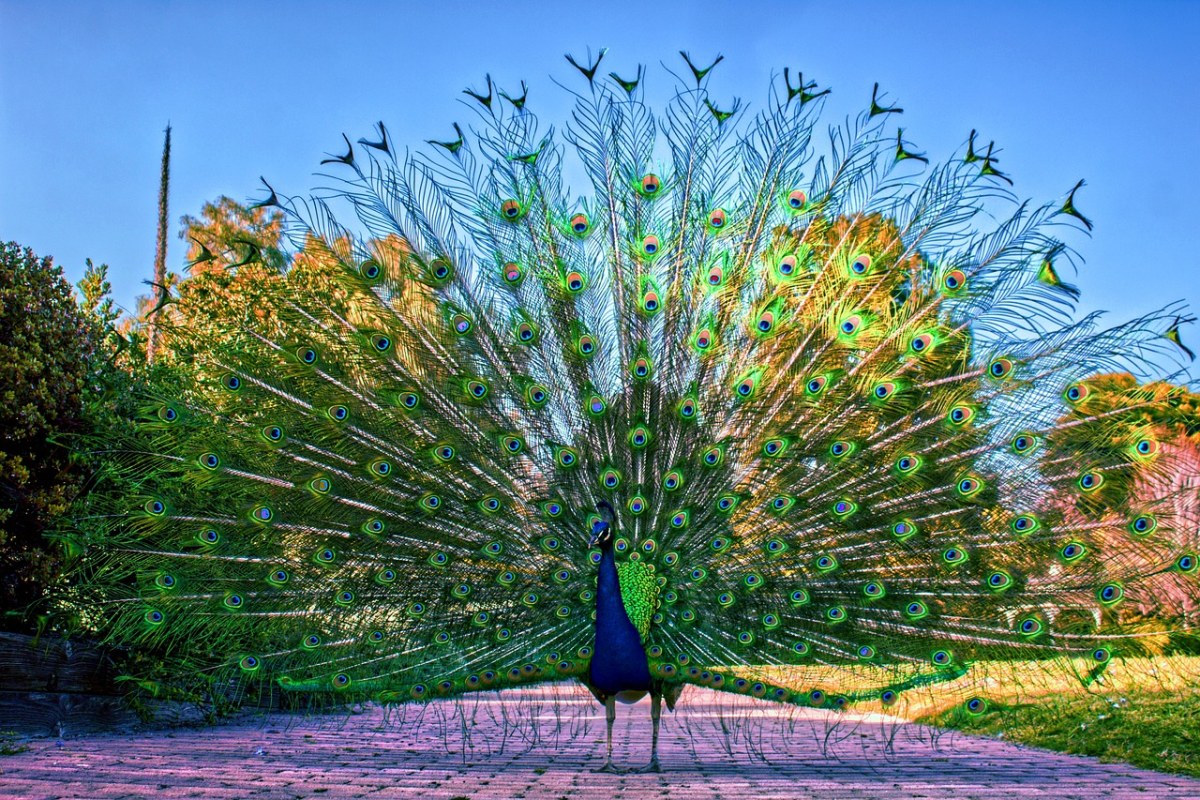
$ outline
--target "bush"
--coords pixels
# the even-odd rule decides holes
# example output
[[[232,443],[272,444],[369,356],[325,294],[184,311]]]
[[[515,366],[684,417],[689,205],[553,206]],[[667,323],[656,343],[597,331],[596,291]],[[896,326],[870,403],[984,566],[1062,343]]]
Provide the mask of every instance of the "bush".
[[[59,549],[48,542],[43,535],[61,524],[82,484],[81,471],[74,464],[68,440],[89,430],[84,408],[100,328],[95,317],[78,307],[71,287],[49,257],[39,259],[31,250],[10,242],[0,245],[0,612],[0,627],[12,630],[26,629],[25,612],[57,574],[61,560]]]

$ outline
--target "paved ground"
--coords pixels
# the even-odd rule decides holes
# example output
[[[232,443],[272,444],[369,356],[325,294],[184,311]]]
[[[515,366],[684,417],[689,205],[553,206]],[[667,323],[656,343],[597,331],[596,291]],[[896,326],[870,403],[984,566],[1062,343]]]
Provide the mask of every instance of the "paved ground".
[[[834,716],[690,689],[675,717],[665,716],[661,746],[662,774],[599,775],[589,771],[602,763],[604,728],[602,709],[572,687],[504,695],[481,695],[463,703],[441,702],[334,718],[256,717],[217,727],[33,741],[31,751],[0,759],[0,798],[59,798],[213,798],[471,798],[755,798],[1002,798],[1200,798],[1200,781],[1010,745],[1000,741],[943,733],[879,716]],[[621,765],[641,765],[648,759],[650,731],[647,700],[634,706],[618,706],[616,761]]]

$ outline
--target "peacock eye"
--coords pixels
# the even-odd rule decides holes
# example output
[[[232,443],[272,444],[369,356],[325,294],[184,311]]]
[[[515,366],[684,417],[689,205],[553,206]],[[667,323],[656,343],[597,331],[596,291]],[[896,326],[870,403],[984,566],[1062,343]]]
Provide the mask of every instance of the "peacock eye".
[[[1010,376],[1014,368],[1014,364],[1012,360],[1007,358],[999,358],[992,361],[988,368],[988,372],[991,377],[997,379],[1002,379]]]
[[[360,274],[369,281],[377,280],[382,275],[382,270],[379,264],[371,258],[361,263],[359,270]]]
[[[807,203],[807,197],[804,191],[797,189],[790,192],[787,199],[787,204],[790,209],[794,211],[799,211],[803,209]]]
[[[661,181],[655,174],[647,174],[641,180],[639,184],[639,190],[643,195],[648,197],[656,195],[661,191]]]
[[[520,283],[524,277],[522,269],[520,265],[513,262],[508,262],[503,265],[502,270],[502,275],[505,282],[511,285],[515,285]]]
[[[956,269],[948,272],[944,275],[942,282],[943,289],[950,294],[958,293],[966,284],[966,274],[961,270]]]
[[[1075,383],[1068,387],[1064,393],[1064,397],[1068,403],[1073,405],[1081,402],[1088,397],[1090,391],[1087,385],[1083,383]]]

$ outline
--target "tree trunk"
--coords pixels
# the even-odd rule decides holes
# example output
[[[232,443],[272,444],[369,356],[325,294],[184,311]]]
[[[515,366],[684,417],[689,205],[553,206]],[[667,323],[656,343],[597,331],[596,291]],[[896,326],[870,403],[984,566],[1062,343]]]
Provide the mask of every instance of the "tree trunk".
[[[158,347],[159,335],[157,319],[167,298],[168,291],[166,273],[167,236],[168,220],[168,196],[171,128],[169,123],[165,130],[165,138],[162,157],[160,189],[158,205],[158,221],[152,297],[153,305],[147,319],[148,336],[147,349],[147,360],[152,364]]]

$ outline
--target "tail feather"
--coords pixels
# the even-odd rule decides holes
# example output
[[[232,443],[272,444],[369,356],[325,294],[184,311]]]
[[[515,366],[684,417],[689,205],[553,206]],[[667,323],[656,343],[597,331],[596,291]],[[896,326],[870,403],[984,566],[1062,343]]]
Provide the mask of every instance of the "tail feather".
[[[1173,309],[1103,331],[1092,316],[1073,322],[1073,297],[1044,278],[1046,252],[1063,253],[1053,228],[1057,207],[1023,204],[960,158],[928,169],[894,157],[889,115],[866,112],[833,131],[827,155],[813,144],[822,101],[770,106],[742,128],[714,113],[705,87],[684,86],[657,118],[635,88],[620,93],[586,75],[562,144],[522,102],[482,104],[476,129],[430,156],[374,147],[342,161],[332,196],[355,209],[357,228],[338,224],[326,199],[284,201],[297,251],[287,274],[269,277],[237,308],[198,290],[181,299],[223,321],[224,338],[196,344],[201,380],[181,397],[148,407],[132,469],[145,472],[147,495],[118,520],[94,581],[114,587],[105,606],[115,638],[168,645],[195,663],[273,679],[289,690],[366,693],[391,702],[585,675],[591,653],[596,554],[587,545],[597,508],[612,518],[622,563],[641,561],[653,587],[647,647],[656,677],[802,703],[877,700],[914,686],[961,684],[967,662],[991,658],[1083,657],[1099,668],[1114,652],[1138,650],[1110,610],[1150,598],[1162,571],[1188,572],[1157,430],[1138,416],[1156,398],[1097,374],[1131,366],[1146,374],[1167,354]],[[825,668],[822,686],[798,693],[783,686],[768,665]],[[577,202],[563,187],[568,156],[581,161],[592,195]],[[1013,209],[993,227],[986,220],[1005,202]]]

